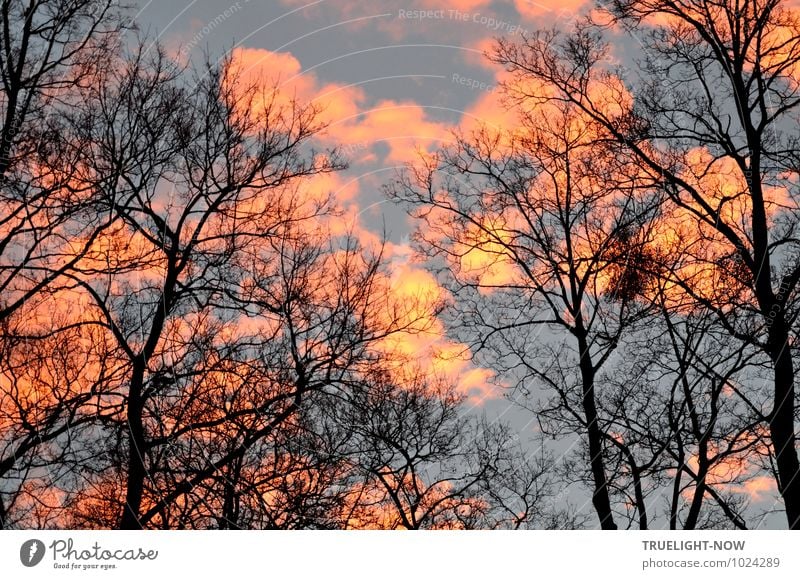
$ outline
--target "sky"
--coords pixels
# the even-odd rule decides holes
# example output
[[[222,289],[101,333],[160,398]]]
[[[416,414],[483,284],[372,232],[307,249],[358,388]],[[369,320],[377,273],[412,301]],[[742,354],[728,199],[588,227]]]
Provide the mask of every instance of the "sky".
[[[355,231],[365,244],[386,239],[386,252],[401,284],[416,286],[436,283],[414,260],[407,238],[413,226],[404,209],[388,201],[380,187],[408,163],[416,161],[421,151],[433,151],[452,142],[453,130],[468,131],[483,122],[497,127],[512,121],[500,102],[496,88],[500,72],[485,56],[497,36],[518,36],[544,26],[565,25],[581,11],[582,0],[554,1],[426,0],[358,2],[351,0],[240,0],[236,2],[204,0],[169,2],[141,1],[136,18],[147,37],[158,38],[172,56],[183,61],[200,60],[207,54],[214,60],[230,53],[245,81],[279,85],[282,94],[323,107],[322,118],[329,125],[321,140],[325,146],[338,148],[349,162],[349,170],[315,182],[314,186],[329,188],[345,211],[341,227]],[[462,367],[466,390],[477,401],[498,398],[498,393],[485,379],[489,373]],[[445,348],[456,349],[454,344],[440,344]]]
[[[467,130],[482,122],[497,125],[509,121],[495,91],[499,72],[484,56],[497,35],[517,35],[573,18],[581,0],[493,2],[486,0],[459,0],[444,2],[429,0],[358,2],[351,0],[277,1],[240,0],[236,2],[199,0],[178,2],[140,2],[136,18],[147,37],[158,38],[172,56],[184,61],[200,60],[207,54],[214,60],[230,53],[245,81],[278,85],[284,95],[319,105],[328,128],[320,139],[325,146],[338,148],[348,160],[351,168],[313,184],[331,190],[345,211],[341,227],[353,230],[366,245],[385,239],[387,255],[400,285],[416,289],[436,282],[412,257],[407,237],[413,226],[404,209],[388,201],[381,189],[405,164],[417,160],[420,151],[431,151],[452,141],[453,130]],[[489,371],[467,364],[449,364],[457,368],[459,380],[473,402],[514,414],[490,380]],[[412,347],[456,353],[461,345],[439,339],[435,344],[424,341]]]
[[[481,123],[502,127],[513,122],[494,89],[504,73],[484,57],[497,36],[517,37],[541,28],[566,27],[587,7],[583,0],[408,0],[398,1],[314,0],[181,0],[166,2],[139,0],[136,19],[147,37],[158,38],[172,56],[182,61],[201,60],[206,53],[214,60],[230,53],[244,79],[277,84],[283,94],[320,105],[328,128],[321,139],[325,146],[338,147],[350,163],[350,169],[314,183],[331,191],[344,209],[342,227],[353,230],[366,243],[384,239],[401,287],[435,287],[435,280],[413,259],[407,237],[413,226],[404,209],[387,201],[380,187],[407,163],[414,161],[421,151],[432,151],[451,142],[453,130],[467,131]],[[472,406],[509,420],[522,435],[536,428],[532,415],[509,402],[492,379],[492,372],[466,361],[448,364]],[[413,349],[456,354],[462,345],[440,333],[407,346]],[[587,496],[577,489],[567,498],[588,511]],[[568,440],[559,449],[563,452],[569,448]]]

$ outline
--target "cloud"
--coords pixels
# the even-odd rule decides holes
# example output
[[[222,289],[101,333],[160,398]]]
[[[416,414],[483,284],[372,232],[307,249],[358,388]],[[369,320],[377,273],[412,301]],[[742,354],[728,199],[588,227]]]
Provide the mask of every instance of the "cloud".
[[[406,371],[412,375],[419,370],[428,376],[440,378],[452,384],[474,404],[480,404],[487,399],[498,397],[499,392],[493,381],[495,375],[493,371],[475,366],[471,360],[468,346],[449,338],[445,327],[436,314],[437,306],[451,297],[439,284],[435,277],[426,270],[408,263],[394,266],[390,280],[390,299],[409,321],[413,321],[408,332],[393,334],[383,341],[380,349],[401,361],[396,370],[402,377]]]
[[[275,52],[264,49],[239,47],[233,50],[231,57],[233,73],[241,86],[254,85],[265,92],[265,96],[271,97],[274,93],[279,104],[289,106],[295,101],[302,103],[311,103],[320,108],[320,121],[329,123],[354,115],[358,112],[360,103],[364,100],[364,94],[357,88],[334,83],[321,83],[313,73],[305,73],[298,59],[289,52]]]
[[[402,164],[416,158],[419,148],[423,146],[438,146],[449,139],[451,127],[445,124],[430,120],[422,106],[411,101],[382,100],[373,107],[358,114],[343,118],[330,126],[329,131],[330,137],[346,145],[362,145],[367,148],[383,142],[388,148],[388,152],[383,159],[386,163]]]
[[[314,72],[305,72],[299,60],[289,52],[279,53],[257,48],[236,48],[233,53],[233,69],[242,85],[255,84],[266,92],[277,86],[280,92],[268,95],[284,106],[291,106],[294,101],[320,106],[322,119],[328,126],[318,140],[328,146],[338,147],[356,164],[381,164],[386,167],[400,166],[417,158],[420,149],[431,150],[450,140],[451,126],[431,119],[423,106],[413,101],[383,99],[370,106],[366,95],[360,88],[342,84],[322,82]],[[423,371],[444,377],[477,401],[494,394],[492,371],[475,367],[468,358],[466,346],[449,339],[445,328],[435,315],[436,304],[448,297],[432,274],[421,267],[410,264],[407,244],[389,244],[384,247],[384,254],[393,264],[387,283],[388,296],[395,309],[386,315],[400,315],[400,321],[409,324],[408,332],[395,334],[383,342],[382,348],[407,360],[414,360]],[[363,221],[364,210],[358,206],[359,183],[371,180],[368,174],[354,177],[352,171],[348,174],[324,175],[306,181],[300,186],[313,197],[333,193],[338,204],[344,202],[342,215],[327,221],[333,235],[353,234],[366,250],[377,250],[382,242],[379,236],[368,229]]]
[[[720,446],[711,442],[709,446],[709,454],[714,461],[706,477],[706,483],[726,490],[731,493],[745,495],[755,502],[766,500],[774,500],[777,496],[777,488],[775,478],[766,474],[757,458],[759,453],[754,457],[752,453],[747,451],[749,445],[756,443],[760,446],[755,435],[742,435],[739,439],[731,442],[731,451],[739,448],[740,452],[719,458],[718,453],[722,450]],[[698,467],[698,456],[691,456],[687,462],[688,466],[697,473]],[[694,491],[694,484],[690,484],[683,492],[686,497],[690,497]],[[761,432],[757,435],[761,439],[769,434],[763,427]]]
[[[308,103],[320,108],[319,120],[328,127],[320,136],[320,140],[330,146],[339,147],[348,158],[362,163],[380,160],[386,163],[402,164],[413,159],[420,143],[437,144],[448,137],[451,126],[431,120],[422,106],[412,101],[381,100],[373,106],[367,106],[365,93],[358,87],[341,84],[321,82],[313,72],[304,72],[298,59],[290,53],[278,53],[256,48],[238,48],[233,51],[232,68],[243,87],[253,83],[264,90],[267,98],[274,98],[279,105],[290,107],[293,102]],[[388,153],[379,160],[374,146],[380,143],[387,145]]]

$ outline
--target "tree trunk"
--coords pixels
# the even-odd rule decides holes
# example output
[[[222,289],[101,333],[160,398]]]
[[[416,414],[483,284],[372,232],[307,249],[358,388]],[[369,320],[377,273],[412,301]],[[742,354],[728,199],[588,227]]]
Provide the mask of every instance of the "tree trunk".
[[[600,520],[601,528],[605,530],[616,530],[617,526],[614,521],[609,496],[604,461],[602,453],[602,435],[598,421],[594,387],[595,371],[592,363],[585,336],[578,336],[582,384],[582,403],[587,423],[587,432],[590,457],[590,465],[594,483],[592,501]]]
[[[705,438],[700,441],[698,452],[698,467],[696,485],[686,520],[683,526],[683,530],[693,530],[696,528],[707,487],[706,482],[709,470],[708,451],[708,444]]]
[[[771,439],[776,457],[780,491],[784,501],[789,528],[800,531],[800,465],[796,450],[796,438],[794,430],[794,410],[795,404],[794,369],[789,344],[789,337],[782,310],[773,318],[773,324],[770,329],[770,351],[774,364],[774,404],[769,423]]]
[[[239,498],[237,489],[241,471],[242,459],[236,459],[226,471],[223,484],[223,501],[222,510],[219,523],[219,528],[227,530],[240,529],[239,522]]]
[[[123,510],[119,528],[125,530],[134,530],[142,528],[139,518],[143,493],[144,481],[146,474],[146,466],[144,462],[145,440],[143,422],[143,416],[144,401],[142,397],[145,367],[144,361],[137,359],[134,364],[131,380],[128,400],[127,415],[129,454],[125,504]]]
[[[648,530],[648,522],[647,511],[642,484],[640,470],[636,463],[633,455],[626,446],[624,450],[628,461],[634,486],[634,493],[637,511],[639,515],[639,530]]]

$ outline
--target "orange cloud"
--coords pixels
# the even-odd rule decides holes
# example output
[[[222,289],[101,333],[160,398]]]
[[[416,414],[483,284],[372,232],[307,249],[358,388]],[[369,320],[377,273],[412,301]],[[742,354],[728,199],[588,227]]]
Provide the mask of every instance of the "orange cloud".
[[[417,0],[414,4],[423,8],[430,9],[440,9],[444,8],[450,10],[459,10],[463,11],[472,10],[490,5],[493,0],[447,0],[443,2],[436,0]]]
[[[333,83],[323,83],[311,72],[305,72],[297,59],[289,53],[277,53],[262,49],[236,48],[232,56],[232,73],[243,86],[256,85],[265,92],[264,98],[255,102],[256,106],[273,101],[280,106],[288,107],[294,102],[307,103],[320,108],[319,121],[329,126],[318,138],[330,146],[339,147],[348,158],[362,162],[375,160],[374,145],[385,142],[389,150],[384,162],[400,164],[412,160],[420,143],[437,144],[448,137],[450,126],[429,119],[424,107],[411,101],[382,100],[368,109],[365,105],[366,97],[361,88]]]
[[[777,492],[777,488],[775,478],[771,476],[757,476],[744,482],[741,488],[743,492],[749,496],[754,501],[766,500],[775,497]]]
[[[457,250],[460,255],[458,266],[461,274],[474,282],[480,285],[479,292],[486,294],[493,292],[493,287],[506,285],[518,279],[517,270],[512,258],[509,254],[508,246],[514,243],[510,234],[503,224],[499,223],[495,226],[491,224],[485,225],[489,230],[476,230],[466,233]]]
[[[422,106],[411,101],[382,100],[373,107],[347,117],[343,117],[330,126],[328,133],[333,139],[345,145],[361,145],[371,147],[379,143],[387,144],[389,151],[384,162],[400,164],[413,160],[421,145],[434,146],[441,146],[442,142],[449,140],[451,127],[445,124],[430,120]]]
[[[750,300],[749,274],[737,257],[730,241],[717,231],[713,225],[701,222],[693,216],[694,210],[704,215],[707,211],[684,192],[680,201],[688,207],[679,207],[672,203],[664,207],[663,215],[654,228],[653,242],[663,254],[680,256],[680,260],[674,267],[674,273],[691,286],[694,291],[707,298],[728,304],[730,299]],[[683,160],[684,169],[678,175],[701,193],[705,201],[724,223],[728,226],[746,243],[750,236],[750,218],[753,210],[752,201],[744,174],[734,160],[727,157],[717,158],[704,148],[695,148],[687,153]],[[763,194],[767,217],[773,221],[780,218],[783,211],[794,206],[787,186],[764,186]],[[673,284],[668,284],[669,295],[679,302],[683,293]]]
[[[239,48],[233,52],[233,70],[243,84],[254,84],[268,90],[277,84],[280,93],[268,95],[288,107],[294,99],[322,107],[322,119],[328,126],[319,139],[324,143],[341,148],[347,157],[363,162],[376,160],[375,144],[384,144],[387,150],[383,163],[399,166],[417,157],[420,147],[433,148],[449,139],[450,126],[431,120],[423,107],[412,101],[382,100],[367,109],[365,95],[359,88],[320,81],[313,72],[304,72],[299,61],[289,53],[276,53],[261,49]],[[408,264],[407,248],[390,244],[383,250],[394,265],[386,281],[389,305],[385,321],[408,327],[408,331],[392,335],[383,342],[382,349],[407,360],[415,360],[424,371],[434,373],[463,386],[464,391],[477,397],[492,395],[494,391],[489,384],[492,372],[474,367],[464,354],[465,347],[447,338],[445,329],[435,314],[436,305],[447,297],[431,273]],[[380,248],[380,238],[365,227],[355,202],[360,180],[339,174],[319,176],[298,185],[313,197],[333,193],[337,202],[349,201],[341,216],[327,220],[327,226],[334,235],[353,234],[367,250]]]
[[[320,83],[314,74],[304,72],[300,62],[290,52],[274,52],[264,49],[239,47],[233,50],[231,57],[231,75],[244,86],[254,85],[264,92],[265,98],[275,97],[279,106],[290,106],[294,100],[302,104],[312,103],[321,109],[319,121],[327,124],[356,114],[364,97],[360,89],[332,83]]]
[[[732,450],[741,449],[743,453],[733,454],[715,461],[706,477],[706,484],[713,486],[717,486],[733,493],[747,495],[753,502],[776,497],[777,487],[774,477],[765,474],[760,464],[756,461],[747,447],[756,441],[755,435],[747,435],[732,442]],[[713,457],[722,451],[719,445],[709,444],[709,457]],[[692,456],[686,464],[696,472],[698,467],[698,460],[696,456]],[[684,491],[685,496],[691,496],[694,491],[694,485],[690,485]],[[760,437],[769,437],[766,428],[762,426]]]
[[[475,404],[481,404],[485,399],[497,397],[500,393],[492,381],[496,375],[490,370],[478,367],[472,363],[467,345],[448,339],[446,329],[436,314],[437,303],[450,298],[431,273],[407,263],[393,267],[390,280],[390,302],[397,305],[391,311],[396,315],[399,311],[409,325],[409,331],[394,334],[384,339],[379,348],[400,362],[395,369],[400,382],[412,378],[415,372],[421,371],[427,375],[441,378],[454,385]]]

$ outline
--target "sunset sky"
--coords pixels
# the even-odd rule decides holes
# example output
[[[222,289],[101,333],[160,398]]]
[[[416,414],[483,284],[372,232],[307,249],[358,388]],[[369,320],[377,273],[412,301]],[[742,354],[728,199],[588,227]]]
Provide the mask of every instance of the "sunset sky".
[[[0,9],[0,529],[437,530],[780,530],[800,526],[800,0],[151,0],[5,0]],[[36,566],[31,549],[44,543],[27,539],[19,562]]]
[[[374,246],[385,236],[392,274],[392,287],[399,297],[425,292],[438,297],[443,290],[415,258],[407,238],[413,226],[403,209],[387,201],[380,189],[404,164],[418,159],[419,154],[452,142],[452,130],[469,131],[481,124],[507,128],[516,122],[494,89],[505,74],[483,57],[496,36],[519,38],[519,33],[568,24],[585,6],[581,0],[453,0],[449,1],[423,0],[358,2],[354,0],[268,0],[155,2],[141,2],[138,18],[145,35],[158,37],[176,59],[201,61],[205,50],[214,60],[231,51],[238,73],[250,82],[279,85],[284,98],[319,104],[329,128],[321,138],[323,146],[338,147],[351,164],[347,171],[315,178],[308,186],[332,192],[345,211],[339,230],[353,230],[365,246]],[[502,389],[493,384],[493,373],[462,358],[463,345],[445,336],[442,323],[436,320],[425,335],[405,338],[392,346],[425,359],[430,368],[449,375],[470,398],[471,403],[512,421],[523,437],[536,426],[530,415],[504,400]],[[773,501],[774,483],[770,477],[757,477],[743,490],[756,501]],[[620,41],[613,57],[624,62],[636,48],[635,40]],[[577,489],[570,498],[577,506],[585,506],[587,497]],[[467,256],[464,266],[481,265],[480,256]],[[569,442],[560,442],[556,448],[568,453]],[[721,482],[726,473],[713,473]],[[495,272],[501,279],[507,272]]]
[[[231,50],[237,70],[247,82],[277,83],[287,101],[292,98],[321,105],[328,128],[321,140],[325,146],[338,147],[351,164],[347,171],[319,178],[309,186],[333,192],[346,213],[338,227],[352,229],[366,246],[372,246],[385,237],[393,275],[393,286],[399,295],[440,291],[434,278],[414,261],[408,237],[412,223],[402,208],[388,202],[380,186],[421,153],[452,142],[452,130],[470,130],[482,122],[500,127],[512,120],[499,101],[495,88],[500,74],[483,56],[496,36],[531,31],[545,23],[574,17],[572,3],[498,2],[475,0],[437,3],[426,0],[411,3],[322,1],[312,2],[243,1],[234,3],[201,1],[184,4],[143,3],[139,17],[145,32],[157,37],[180,60],[201,59],[205,50],[215,59]],[[407,352],[441,352],[441,359],[433,362],[439,370],[448,369],[475,402],[497,404],[501,393],[489,381],[491,373],[459,359],[462,345],[437,335],[443,328],[434,327],[429,336],[415,337],[403,346]]]

